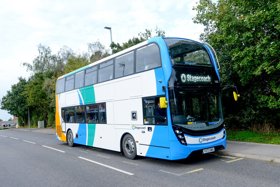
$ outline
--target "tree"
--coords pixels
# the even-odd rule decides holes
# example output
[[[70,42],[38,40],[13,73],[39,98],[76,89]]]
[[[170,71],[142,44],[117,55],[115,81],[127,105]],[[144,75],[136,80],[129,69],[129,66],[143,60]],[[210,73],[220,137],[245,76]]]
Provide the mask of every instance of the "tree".
[[[237,84],[242,95],[240,100],[238,117],[241,123],[254,125],[259,124],[263,125],[269,124],[279,128],[280,112],[280,59],[279,55],[280,45],[280,5],[279,1],[271,0],[266,1],[258,0],[253,1],[239,0],[220,0],[215,3],[210,0],[200,0],[199,4],[195,7],[197,14],[193,21],[205,25],[205,33],[201,35],[201,39],[211,44],[216,49],[222,65],[221,71],[224,84],[233,82]],[[229,108],[232,106],[225,106]]]
[[[37,124],[37,120],[44,120],[49,125],[53,125],[54,123],[55,94],[55,83],[57,78],[64,73],[65,67],[65,63],[68,59],[74,52],[69,48],[64,46],[57,54],[52,54],[50,47],[39,45],[38,48],[39,55],[32,61],[32,64],[24,63],[28,70],[33,72],[33,74],[28,81],[25,88],[24,93],[29,109],[31,114],[32,124]]]
[[[88,59],[86,58],[88,57],[82,56],[70,56],[67,61],[65,66],[64,73],[65,74],[77,69],[84,66],[89,64],[90,63]]]
[[[27,67],[27,70],[31,71],[35,74],[36,73],[48,72],[52,72],[56,75],[60,74],[63,70],[64,65],[63,63],[65,59],[64,58],[69,56],[71,52],[64,49],[60,49],[62,50],[58,53],[61,55],[58,55],[52,54],[50,47],[44,46],[40,44],[38,47],[38,49],[39,55],[33,60],[32,64],[26,63],[23,64]]]
[[[1,109],[7,110],[10,114],[18,117],[19,119],[19,124],[21,124],[22,125],[27,123],[28,116],[28,107],[26,98],[23,93],[24,93],[25,87],[27,85],[27,81],[25,79],[21,78],[19,78],[19,82],[16,84],[12,85],[11,91],[8,91],[6,95],[4,96],[3,97],[1,103]]]
[[[88,44],[88,52],[90,56],[89,58],[91,63],[95,62],[105,57],[109,56],[109,53],[106,49],[105,51],[105,46],[103,45],[98,41],[97,42],[91,43]]]
[[[113,43],[110,46],[112,50],[113,53],[116,53],[130,47],[142,42],[146,40],[147,40],[153,36],[152,34],[153,31],[148,29],[145,29],[145,31],[143,34],[142,32],[138,33],[138,37],[134,37],[121,45],[118,43],[111,42]],[[154,36],[165,36],[165,31],[162,30],[158,28],[155,29],[155,34]]]
[[[29,79],[28,83],[25,87],[24,94],[27,100],[27,105],[30,109],[32,118],[32,123],[36,125],[37,121],[47,120],[47,116],[49,108],[50,100],[48,99],[47,94],[43,88],[45,77],[44,73],[36,73]]]

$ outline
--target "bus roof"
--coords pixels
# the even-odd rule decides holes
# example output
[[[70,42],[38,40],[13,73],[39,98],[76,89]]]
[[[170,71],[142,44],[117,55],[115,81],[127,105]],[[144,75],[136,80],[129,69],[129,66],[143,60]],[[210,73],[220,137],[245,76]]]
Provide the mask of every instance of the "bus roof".
[[[116,53],[104,58],[97,61],[91,63],[87,65],[73,71],[63,75],[57,78],[60,79],[66,77],[75,73],[83,70],[109,60],[121,55],[138,48],[143,46],[152,42],[155,42],[156,40],[169,39],[187,40],[193,42],[200,44],[202,44],[201,43],[194,40],[189,39],[185,38],[175,37],[166,37],[158,36],[160,37],[156,37],[150,38],[150,39],[140,43],[128,48]]]

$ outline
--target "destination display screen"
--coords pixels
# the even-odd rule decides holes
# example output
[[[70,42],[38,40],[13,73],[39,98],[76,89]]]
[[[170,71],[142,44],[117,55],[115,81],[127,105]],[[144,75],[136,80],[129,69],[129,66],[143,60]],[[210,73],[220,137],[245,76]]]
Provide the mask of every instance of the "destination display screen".
[[[210,75],[203,75],[193,74],[185,73],[181,73],[180,78],[181,82],[184,83],[211,83],[212,81],[212,79]]]
[[[213,69],[214,68],[209,67],[183,66],[173,66],[174,70],[174,74],[176,77],[174,82],[175,84],[175,86],[184,86],[193,85],[191,86],[198,85],[211,85],[217,83],[219,83],[218,78]]]

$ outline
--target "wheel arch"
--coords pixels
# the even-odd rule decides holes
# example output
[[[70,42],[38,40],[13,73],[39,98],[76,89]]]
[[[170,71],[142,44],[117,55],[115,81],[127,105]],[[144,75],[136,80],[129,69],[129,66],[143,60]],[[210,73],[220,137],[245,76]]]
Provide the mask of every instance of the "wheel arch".
[[[124,138],[128,133],[130,135],[134,138],[131,133],[127,132],[126,132],[122,134],[119,144],[120,148],[120,151],[123,155],[123,153],[122,143]]]

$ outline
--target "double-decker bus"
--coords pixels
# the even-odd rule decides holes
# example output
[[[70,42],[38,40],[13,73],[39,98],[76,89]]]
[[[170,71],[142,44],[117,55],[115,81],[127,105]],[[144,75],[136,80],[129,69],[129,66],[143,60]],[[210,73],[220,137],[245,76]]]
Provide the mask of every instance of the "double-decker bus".
[[[58,78],[56,85],[56,132],[57,138],[71,146],[79,144],[121,152],[129,159],[133,159],[137,156],[142,156],[172,160],[184,159],[194,152],[205,154],[226,148],[226,132],[224,126],[222,113],[219,69],[214,50],[207,44],[187,39],[166,37],[155,37],[139,44],[69,73]]]

